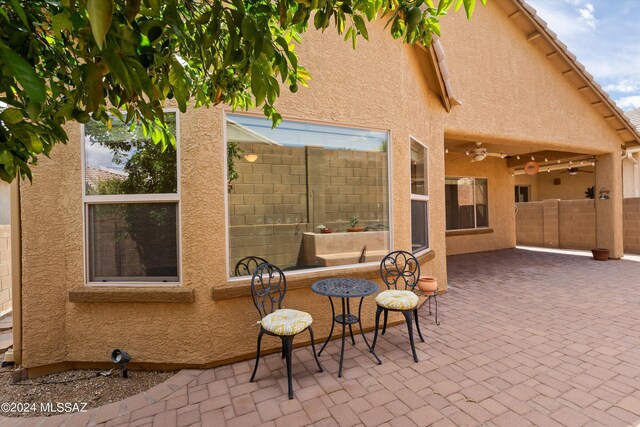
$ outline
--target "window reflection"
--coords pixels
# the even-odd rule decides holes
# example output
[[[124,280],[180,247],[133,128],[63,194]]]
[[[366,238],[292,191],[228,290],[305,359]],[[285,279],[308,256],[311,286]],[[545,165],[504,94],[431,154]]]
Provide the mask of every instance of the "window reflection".
[[[229,114],[227,122],[227,136],[229,191],[228,203],[229,227],[229,271],[235,272],[237,263],[248,256],[260,257],[287,270],[328,267],[380,260],[389,251],[389,208],[387,147],[389,135],[385,132],[291,121],[284,121],[273,130],[270,121],[260,117]]]

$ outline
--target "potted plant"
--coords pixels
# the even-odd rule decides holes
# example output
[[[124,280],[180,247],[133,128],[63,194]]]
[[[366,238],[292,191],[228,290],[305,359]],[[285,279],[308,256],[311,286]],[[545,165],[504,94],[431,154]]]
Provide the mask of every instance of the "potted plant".
[[[356,225],[359,223],[359,218],[356,216],[352,216],[350,219],[350,223],[351,227],[347,228],[348,233],[349,232],[361,232],[365,230],[365,227]]]
[[[319,233],[327,234],[332,233],[333,230],[332,229],[327,227],[323,224],[319,224],[316,228],[321,232]]]
[[[604,261],[608,260],[609,256],[609,250],[605,248],[595,248],[591,249],[593,256],[594,260],[603,261]]]
[[[418,281],[417,285],[420,291],[421,291],[425,294],[431,295],[435,293],[437,289],[437,279],[432,276],[421,276]]]

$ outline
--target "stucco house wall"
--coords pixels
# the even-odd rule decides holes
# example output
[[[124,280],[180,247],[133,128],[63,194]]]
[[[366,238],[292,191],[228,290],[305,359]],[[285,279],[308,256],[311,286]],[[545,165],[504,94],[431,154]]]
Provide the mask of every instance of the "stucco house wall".
[[[0,181],[0,314],[8,312],[11,308],[12,301],[11,294],[12,289],[11,266],[11,237],[10,214],[10,185]]]
[[[443,29],[448,68],[455,77],[456,94],[464,103],[448,114],[435,94],[428,87],[420,63],[426,52],[391,39],[380,20],[370,28],[370,42],[360,41],[356,50],[331,31],[306,33],[300,50],[300,60],[314,76],[310,86],[294,95],[284,91],[276,106],[284,117],[390,131],[391,168],[392,238],[394,249],[410,249],[410,136],[428,145],[430,256],[422,256],[423,273],[435,275],[446,290],[446,254],[463,252],[465,247],[483,251],[515,245],[513,182],[503,159],[465,166],[465,174],[489,177],[491,236],[460,236],[451,240],[445,237],[444,175],[457,172],[455,165],[445,165],[444,138],[509,142],[539,148],[561,148],[604,153],[618,151],[620,143],[615,133],[591,110],[591,106],[509,20],[504,11],[490,2],[486,8],[478,7],[470,24],[461,13],[448,16]],[[224,108],[196,109],[180,115],[181,241],[182,279],[175,293],[193,290],[193,301],[168,302],[170,292],[112,287],[85,289],[84,277],[82,176],[80,152],[80,126],[68,125],[70,143],[56,148],[50,159],[43,158],[35,169],[34,185],[21,184],[22,240],[22,363],[27,369],[68,362],[95,363],[106,361],[111,348],[122,347],[132,354],[140,366],[162,366],[179,363],[195,366],[209,366],[254,356],[258,317],[250,299],[247,281],[229,282],[226,277],[226,192],[223,127]],[[313,315],[316,340],[327,336],[330,326],[328,302],[308,289],[313,280],[336,273],[289,275],[290,286],[285,306],[307,311]],[[346,270],[344,274],[376,279],[376,267],[359,267]],[[374,311],[373,298],[367,298],[363,310],[363,324],[371,328]],[[615,163],[605,163],[602,180],[616,176]],[[265,340],[263,349],[277,351],[277,340]],[[609,209],[606,217],[617,222],[618,211]],[[617,183],[613,177],[612,198],[617,197]],[[41,218],[55,218],[43,227]],[[150,303],[151,294],[163,301]],[[309,342],[305,336],[295,342]]]
[[[480,162],[471,163],[468,157],[445,162],[445,175],[453,177],[464,177],[469,176],[479,178],[487,178],[489,206],[488,205],[489,226],[487,230],[458,230],[447,233],[446,241],[447,255],[477,252],[515,247],[515,213],[513,197],[513,178],[510,174],[505,160],[493,158],[488,158]],[[474,234],[483,231],[488,231],[488,233]]]
[[[565,171],[560,170],[548,172],[542,171],[534,176],[521,175],[515,176],[515,185],[527,185],[531,186],[531,192],[530,201],[541,201],[547,199],[578,200],[586,199],[585,193],[587,189],[595,184],[594,167],[589,166],[579,168],[588,172],[580,172],[576,175],[571,175]],[[559,184],[555,184],[555,180],[559,180]]]

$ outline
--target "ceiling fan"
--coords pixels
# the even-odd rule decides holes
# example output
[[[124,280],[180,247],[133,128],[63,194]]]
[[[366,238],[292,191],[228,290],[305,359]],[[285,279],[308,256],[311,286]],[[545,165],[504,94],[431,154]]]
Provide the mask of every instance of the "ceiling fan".
[[[572,176],[574,176],[578,174],[579,173],[593,173],[593,171],[582,170],[578,168],[574,168],[570,167],[565,171],[559,173],[567,173]]]
[[[486,148],[481,148],[482,142],[475,142],[476,147],[470,150],[468,149],[464,152],[468,156],[472,156],[471,162],[478,162],[484,160],[487,156],[492,157],[505,158],[507,154],[501,153],[496,153],[488,152]]]

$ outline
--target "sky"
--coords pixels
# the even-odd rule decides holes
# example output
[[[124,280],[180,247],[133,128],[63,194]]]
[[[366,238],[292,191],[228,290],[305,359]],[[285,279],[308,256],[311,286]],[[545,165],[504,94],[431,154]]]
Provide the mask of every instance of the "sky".
[[[620,108],[625,111],[640,107],[640,0],[526,0],[526,2],[537,10],[539,16],[546,21],[549,27],[587,69],[587,70],[617,103]]]

